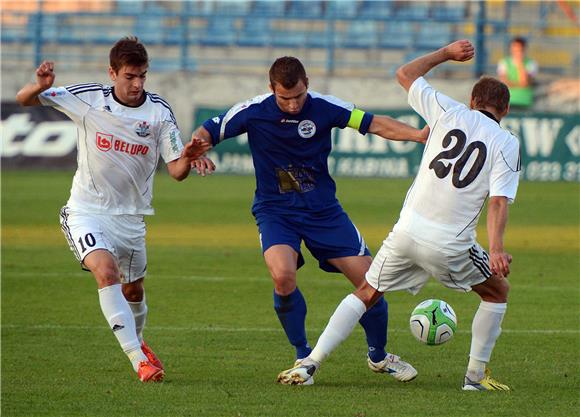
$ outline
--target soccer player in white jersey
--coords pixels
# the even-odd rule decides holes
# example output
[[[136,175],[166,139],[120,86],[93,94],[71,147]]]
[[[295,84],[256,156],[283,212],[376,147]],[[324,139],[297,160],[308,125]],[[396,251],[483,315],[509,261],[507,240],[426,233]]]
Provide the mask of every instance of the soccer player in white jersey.
[[[494,345],[501,332],[500,326],[506,310],[509,285],[507,279],[512,258],[504,249],[503,238],[508,216],[508,206],[516,196],[520,168],[518,139],[498,125],[509,110],[509,91],[506,85],[494,78],[484,77],[474,85],[469,107],[438,92],[422,77],[433,68],[446,61],[465,61],[474,57],[474,48],[468,40],[459,40],[402,66],[397,72],[398,81],[408,92],[409,105],[426,120],[431,129],[417,176],[407,194],[398,222],[385,240],[366,275],[366,282],[338,306],[312,352],[299,366],[280,373],[278,379],[283,384],[306,384],[323,361],[351,332],[361,315],[386,291],[407,290],[415,295],[432,275],[446,287],[464,292],[475,291],[482,299],[473,321],[470,357],[463,385],[463,390],[510,390],[507,386],[492,379],[487,368]],[[477,242],[475,230],[479,216],[488,197],[487,227],[489,238],[489,256]]]
[[[78,127],[78,167],[74,177],[70,197],[60,214],[61,227],[73,252],[83,268],[92,272],[97,282],[100,306],[105,317],[141,381],[161,381],[164,376],[164,368],[161,362],[143,340],[143,330],[148,312],[143,283],[147,268],[144,215],[154,214],[151,206],[153,179],[160,156],[166,163],[170,175],[180,182],[188,176],[192,162],[209,148],[198,141],[192,141],[183,146],[175,118],[169,105],[160,96],[143,90],[149,63],[147,51],[137,38],[129,37],[120,40],[111,48],[109,75],[112,81],[112,87],[94,83],[72,85],[65,87],[52,87],[55,79],[54,63],[46,60],[36,69],[36,82],[24,86],[17,94],[16,99],[23,106],[41,105],[51,106],[66,114]]]

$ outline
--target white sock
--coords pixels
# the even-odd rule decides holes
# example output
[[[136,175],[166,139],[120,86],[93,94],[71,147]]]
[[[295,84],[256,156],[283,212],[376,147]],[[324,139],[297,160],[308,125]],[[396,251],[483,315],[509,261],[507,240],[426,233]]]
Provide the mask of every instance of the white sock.
[[[366,310],[365,304],[357,297],[353,294],[350,294],[343,299],[331,317],[325,329],[321,335],[316,345],[308,357],[320,364],[327,356],[351,334],[354,328]]]
[[[490,360],[492,351],[501,332],[501,324],[507,308],[507,303],[494,303],[482,301],[474,317],[472,325],[472,338],[469,363],[467,372],[468,376],[479,379],[483,378],[486,365]]]
[[[135,321],[129,305],[123,295],[121,288],[121,284],[115,284],[98,290],[101,309],[105,317],[123,350],[132,362],[133,368],[137,371],[139,362],[148,360],[141,350],[140,343],[135,330]]]
[[[136,329],[136,333],[138,338],[140,342],[143,342],[143,331],[146,321],[148,311],[148,307],[147,307],[145,295],[144,295],[142,300],[138,302],[128,302],[134,317]]]

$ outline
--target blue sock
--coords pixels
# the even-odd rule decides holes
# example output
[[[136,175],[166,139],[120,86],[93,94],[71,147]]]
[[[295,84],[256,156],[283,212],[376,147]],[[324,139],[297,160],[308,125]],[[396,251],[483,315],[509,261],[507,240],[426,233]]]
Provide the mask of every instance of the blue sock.
[[[379,362],[385,359],[386,353],[385,348],[387,341],[388,311],[388,304],[382,296],[374,305],[372,308],[366,311],[359,321],[365,331],[368,347],[368,355],[373,362]]]
[[[305,327],[305,321],[307,310],[305,301],[299,289],[297,287],[292,293],[286,296],[280,296],[274,291],[273,297],[274,299],[274,308],[290,342],[296,349],[296,358],[301,359],[307,357],[312,350],[307,341]]]

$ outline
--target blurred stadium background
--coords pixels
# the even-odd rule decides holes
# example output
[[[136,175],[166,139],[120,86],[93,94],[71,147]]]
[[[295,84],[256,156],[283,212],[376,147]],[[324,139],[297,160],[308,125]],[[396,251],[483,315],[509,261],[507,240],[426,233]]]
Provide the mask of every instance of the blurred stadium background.
[[[517,34],[527,37],[532,48],[531,52],[546,76],[574,76],[578,74],[578,28],[575,13],[579,2],[571,1],[342,1],[255,0],[197,1],[139,1],[10,0],[2,2],[2,55],[4,68],[8,70],[29,68],[46,57],[67,63],[67,70],[100,69],[109,47],[119,38],[129,33],[139,36],[151,49],[153,71],[184,71],[200,73],[261,74],[273,58],[289,50],[307,54],[306,60],[310,72],[327,76],[368,76],[391,77],[395,68],[408,59],[459,38],[470,37],[478,46],[478,59],[465,67],[448,66],[438,71],[440,75],[463,77],[492,72],[512,36]]]

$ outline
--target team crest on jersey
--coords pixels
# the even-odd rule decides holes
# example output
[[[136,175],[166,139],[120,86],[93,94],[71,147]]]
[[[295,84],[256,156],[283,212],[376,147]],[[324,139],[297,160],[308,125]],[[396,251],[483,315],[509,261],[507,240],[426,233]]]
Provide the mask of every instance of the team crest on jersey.
[[[98,132],[96,134],[96,144],[98,149],[105,152],[109,151],[111,149],[113,140],[113,135],[106,134]]]
[[[301,137],[306,139],[310,138],[314,136],[316,132],[316,127],[314,123],[310,120],[302,120],[298,125],[298,132]]]
[[[138,123],[137,124],[135,131],[139,137],[146,137],[150,135],[150,126],[146,121],[143,121]]]

